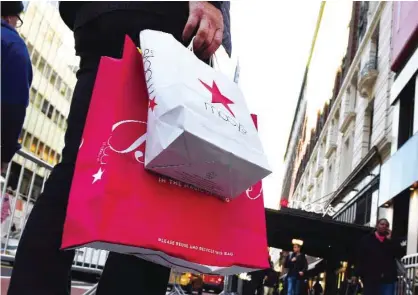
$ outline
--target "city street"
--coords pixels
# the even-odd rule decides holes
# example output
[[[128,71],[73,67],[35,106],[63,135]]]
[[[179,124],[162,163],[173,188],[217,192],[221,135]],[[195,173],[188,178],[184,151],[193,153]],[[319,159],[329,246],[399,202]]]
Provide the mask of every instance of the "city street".
[[[7,291],[9,286],[9,282],[12,271],[12,267],[7,265],[2,264],[1,267],[1,285],[0,294],[6,294]],[[94,285],[93,283],[85,282],[74,280],[73,281],[72,286],[71,295],[82,295]],[[204,291],[203,295],[207,295],[214,294],[216,293],[205,293]],[[166,294],[168,295],[170,293],[169,290]],[[198,293],[193,293],[196,294]]]

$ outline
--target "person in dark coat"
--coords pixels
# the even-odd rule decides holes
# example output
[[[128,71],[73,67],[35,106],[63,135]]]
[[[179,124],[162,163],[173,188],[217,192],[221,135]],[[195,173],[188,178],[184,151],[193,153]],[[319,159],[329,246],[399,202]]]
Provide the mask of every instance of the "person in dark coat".
[[[189,45],[194,35],[193,47],[197,56],[206,61],[218,48],[222,42],[224,27],[221,6],[222,2],[179,2],[117,1],[102,2],[84,1],[66,1],[59,4],[59,12],[66,25],[74,32],[76,54],[80,57],[80,67],[68,118],[68,126],[65,136],[65,147],[62,153],[62,161],[53,170],[46,184],[43,192],[35,204],[28,220],[19,244],[9,288],[9,295],[59,295],[70,294],[70,274],[75,251],[60,251],[67,204],[77,156],[101,56],[121,58],[126,34],[139,46],[139,33],[146,28],[169,33],[185,45]],[[110,253],[103,271],[96,295],[132,294],[165,295],[170,272],[168,268],[131,256],[114,253]]]
[[[315,295],[319,295],[323,294],[324,291],[322,285],[321,286],[320,281],[318,277],[314,285],[313,286],[313,294]]]
[[[288,289],[288,295],[300,295],[304,276],[308,268],[307,260],[305,254],[301,253],[301,246],[297,244],[293,244],[293,253],[287,257],[287,260],[284,267],[288,269],[287,277]]]
[[[26,114],[26,109],[29,102],[29,91],[32,81],[32,67],[30,58],[27,47],[23,40],[15,29],[23,24],[20,15],[24,9],[23,1],[2,1],[1,4],[1,172],[4,173],[8,166],[14,155],[20,148],[18,141],[22,128]]]
[[[362,293],[362,289],[361,285],[358,280],[357,277],[354,276],[349,279],[343,282],[339,290],[339,295],[357,295]]]
[[[377,224],[375,231],[365,236],[360,242],[358,253],[358,272],[362,278],[364,289],[364,295],[393,295],[395,291],[395,283],[397,280],[397,268],[396,259],[402,257],[402,249],[399,243],[396,243],[392,238],[390,227],[389,223],[387,219],[380,219]]]
[[[270,262],[270,268],[265,271],[264,286],[264,295],[273,295],[274,290],[278,287],[279,275],[274,269],[274,266],[272,262]]]

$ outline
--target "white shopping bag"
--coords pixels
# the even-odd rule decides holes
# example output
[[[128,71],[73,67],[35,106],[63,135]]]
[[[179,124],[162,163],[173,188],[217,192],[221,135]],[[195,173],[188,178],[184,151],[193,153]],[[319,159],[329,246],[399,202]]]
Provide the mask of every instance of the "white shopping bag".
[[[199,60],[193,53],[176,40],[170,34],[149,30],[140,32],[140,39],[149,98],[147,142],[145,154],[145,167],[152,171],[189,184],[224,198],[234,198],[271,173],[258,135],[242,94],[237,85],[225,76]]]

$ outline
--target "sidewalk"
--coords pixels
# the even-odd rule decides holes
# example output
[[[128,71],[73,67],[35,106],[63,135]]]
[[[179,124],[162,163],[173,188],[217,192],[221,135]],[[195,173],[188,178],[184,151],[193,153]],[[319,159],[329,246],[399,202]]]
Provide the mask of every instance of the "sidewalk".
[[[1,285],[0,294],[7,294],[7,291],[9,286],[10,276],[12,271],[12,267],[11,266],[1,265]],[[71,292],[71,295],[81,295],[83,294],[89,289],[93,286],[93,284],[76,281],[73,281],[72,285],[73,285]]]

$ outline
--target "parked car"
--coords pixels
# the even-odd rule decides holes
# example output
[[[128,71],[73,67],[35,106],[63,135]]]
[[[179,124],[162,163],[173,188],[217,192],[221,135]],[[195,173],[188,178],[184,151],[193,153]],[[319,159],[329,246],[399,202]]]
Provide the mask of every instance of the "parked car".
[[[198,292],[203,290],[203,280],[201,275],[199,275],[193,274],[189,272],[183,273],[179,276],[177,276],[177,280],[174,279],[176,279],[176,275],[174,271],[171,271],[170,275],[169,284],[168,284],[170,289],[172,289],[174,284],[177,283],[178,287],[179,285],[183,290],[189,294],[192,294],[193,290]]]
[[[203,289],[206,291],[213,291],[217,293],[223,292],[222,291],[224,287],[224,277],[216,275],[209,275],[205,274],[204,276],[203,274]]]

